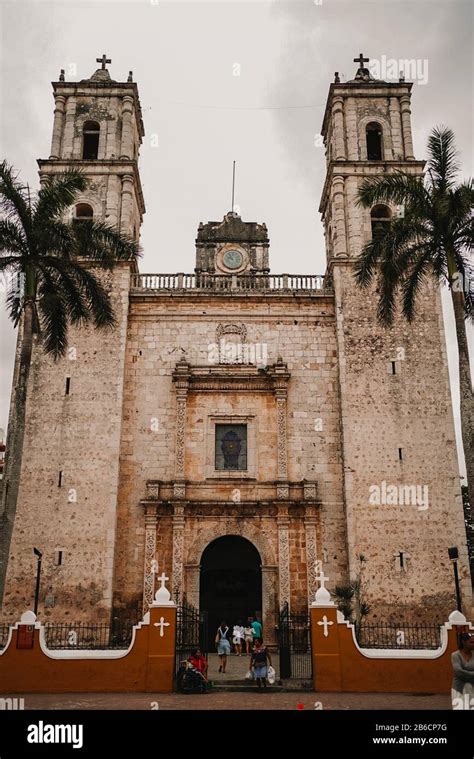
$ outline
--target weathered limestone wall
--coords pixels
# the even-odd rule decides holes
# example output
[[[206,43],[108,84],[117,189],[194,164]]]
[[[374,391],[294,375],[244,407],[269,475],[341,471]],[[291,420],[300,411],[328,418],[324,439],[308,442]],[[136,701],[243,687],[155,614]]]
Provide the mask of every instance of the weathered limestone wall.
[[[208,346],[215,341],[218,324],[246,324],[248,344],[260,343],[267,346],[269,364],[274,364],[280,355],[291,373],[288,389],[288,475],[290,480],[315,479],[318,483],[318,497],[321,501],[320,550],[327,545],[328,572],[341,583],[346,577],[345,524],[342,503],[337,361],[331,296],[317,298],[213,297],[193,294],[186,296],[132,296],[124,396],[124,422],[121,447],[121,467],[115,588],[117,606],[132,607],[141,599],[143,582],[144,522],[140,500],[146,498],[146,480],[172,480],[175,475],[176,399],[172,373],[182,354],[191,366],[208,364]],[[263,484],[276,479],[276,401],[272,393],[192,392],[188,396],[185,454],[185,479],[191,481],[186,497],[204,501],[227,501],[230,509],[236,506],[233,496],[237,486],[242,500],[269,500]],[[253,416],[256,421],[256,481],[205,478],[212,446],[208,433],[208,418],[216,414]],[[307,599],[304,528],[301,519],[290,525],[290,561],[296,573],[291,579],[292,597],[301,604],[301,593]],[[207,530],[209,542],[220,534],[231,534],[236,528],[223,520],[193,519],[188,513],[185,530],[184,565],[188,562],[188,532]],[[171,573],[171,521],[169,517],[158,521],[157,557],[160,572]],[[257,516],[250,519],[257,529],[266,531],[278,558],[278,539],[275,516],[264,529]]]
[[[351,264],[334,265],[342,416],[349,559],[352,573],[356,573],[359,553],[367,557],[364,574],[374,615],[386,619],[443,619],[455,606],[453,572],[447,548],[456,544],[460,548],[462,584],[466,603],[471,599],[467,554],[445,344],[439,293],[434,285],[424,290],[420,299],[417,321],[411,326],[399,319],[391,330],[385,330],[376,323],[374,292],[361,292],[354,287]],[[388,485],[417,486],[419,499],[393,503],[382,493],[383,481]],[[405,571],[396,556],[401,550],[408,557]],[[380,500],[389,502],[373,503],[377,498],[376,486],[380,487]],[[392,361],[395,361],[396,375],[392,374]]]
[[[68,356],[56,363],[43,354],[40,345],[35,345],[28,394],[27,419],[18,505],[11,546],[2,617],[15,620],[26,608],[32,607],[36,566],[33,545],[44,553],[40,602],[40,617],[51,615],[57,619],[106,619],[111,607],[120,439],[122,422],[123,382],[130,273],[128,265],[121,265],[111,274],[104,275],[110,289],[119,328],[106,333],[91,329],[70,329]],[[54,607],[44,609],[45,597],[54,598]],[[65,394],[66,377],[70,377],[70,394]],[[62,564],[58,565],[58,551],[62,551]],[[63,481],[59,487],[59,472]]]

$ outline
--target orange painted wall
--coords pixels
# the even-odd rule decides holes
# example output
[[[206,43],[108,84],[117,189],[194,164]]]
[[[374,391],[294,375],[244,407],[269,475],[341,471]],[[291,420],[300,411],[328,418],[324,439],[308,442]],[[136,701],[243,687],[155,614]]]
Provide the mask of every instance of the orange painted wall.
[[[456,627],[448,631],[448,642],[444,653],[434,659],[374,658],[368,658],[361,653],[354,643],[351,629],[344,624],[337,623],[335,607],[312,607],[311,612],[311,628],[313,663],[313,676],[315,690],[345,692],[412,692],[449,693],[452,679],[451,654],[457,648]],[[324,627],[321,623],[325,615],[328,623],[328,636],[324,637]]]
[[[50,658],[41,650],[39,640],[39,628],[34,631],[34,645],[32,649],[20,650],[16,648],[18,631],[14,629],[9,647],[0,657],[0,693],[67,692],[168,692],[173,691],[176,627],[176,609],[172,607],[151,607],[150,612],[150,623],[136,630],[134,645],[128,654],[117,659],[62,659]],[[160,628],[154,626],[162,617],[169,626],[165,627],[163,637],[160,636]]]

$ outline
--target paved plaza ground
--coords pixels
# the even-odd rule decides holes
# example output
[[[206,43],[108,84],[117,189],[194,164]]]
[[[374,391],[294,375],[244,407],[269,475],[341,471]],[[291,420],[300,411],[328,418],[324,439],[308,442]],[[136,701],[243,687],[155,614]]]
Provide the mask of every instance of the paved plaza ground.
[[[251,690],[247,693],[233,692],[222,693],[218,692],[199,695],[132,693],[124,694],[24,694],[25,709],[30,710],[38,709],[67,710],[71,709],[104,710],[122,709],[127,710],[149,710],[157,708],[163,710],[253,710],[295,710],[299,709],[312,710],[319,708],[333,710],[451,710],[451,704],[449,694],[420,695],[406,694],[376,694],[296,692],[273,693],[269,691],[260,693]]]

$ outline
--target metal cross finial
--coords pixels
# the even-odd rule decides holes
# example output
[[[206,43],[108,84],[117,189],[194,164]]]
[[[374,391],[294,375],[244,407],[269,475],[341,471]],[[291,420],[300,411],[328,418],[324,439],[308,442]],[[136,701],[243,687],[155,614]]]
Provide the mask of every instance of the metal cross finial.
[[[112,61],[106,57],[106,54],[103,54],[102,58],[98,59],[97,57],[96,62],[103,64],[101,66],[102,70],[104,70],[106,69],[106,65],[107,63],[111,63]]]
[[[364,58],[363,54],[361,53],[360,53],[358,58],[353,59],[354,62],[359,63],[359,67],[362,68],[364,68],[364,63],[369,62],[370,59],[368,58]]]

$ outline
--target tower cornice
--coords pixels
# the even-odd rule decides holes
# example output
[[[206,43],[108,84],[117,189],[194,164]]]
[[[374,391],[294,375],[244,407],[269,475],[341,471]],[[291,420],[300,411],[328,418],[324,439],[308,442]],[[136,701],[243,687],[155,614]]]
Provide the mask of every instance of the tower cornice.
[[[319,208],[319,212],[324,215],[330,195],[329,190],[332,180],[337,176],[345,177],[350,176],[354,176],[368,178],[371,176],[377,177],[382,173],[390,173],[397,170],[412,174],[422,174],[426,163],[424,160],[398,160],[376,161],[363,161],[333,160],[328,165],[325,182],[322,190]]]
[[[358,81],[353,82],[339,83],[331,83],[329,89],[321,131],[321,135],[325,137],[328,130],[328,126],[331,115],[334,99],[338,97],[343,98],[351,97],[364,98],[364,97],[371,98],[379,96],[400,97],[404,95],[410,96],[413,83],[409,82]]]
[[[83,80],[79,82],[73,82],[53,81],[52,83],[54,97],[60,96],[94,96],[99,90],[101,96],[124,96],[124,90],[128,90],[131,97],[133,98],[135,107],[135,117],[139,134],[142,138],[145,134],[143,119],[137,83],[133,82],[116,82],[111,80],[107,81]]]
[[[137,190],[137,197],[139,201],[141,214],[144,214],[146,210],[143,193],[137,161],[128,159],[103,159],[99,160],[73,159],[70,158],[66,159],[36,159],[40,170],[40,175],[53,175],[58,173],[58,171],[64,171],[73,167],[90,176],[101,175],[108,172],[122,176],[131,175],[133,176]]]

